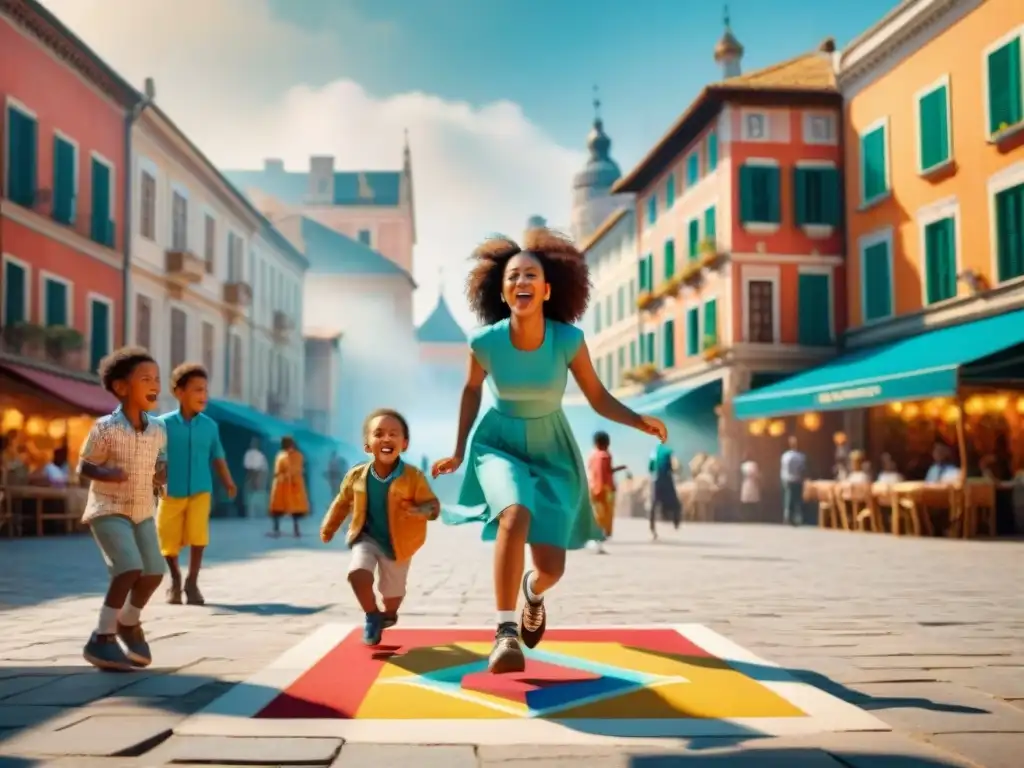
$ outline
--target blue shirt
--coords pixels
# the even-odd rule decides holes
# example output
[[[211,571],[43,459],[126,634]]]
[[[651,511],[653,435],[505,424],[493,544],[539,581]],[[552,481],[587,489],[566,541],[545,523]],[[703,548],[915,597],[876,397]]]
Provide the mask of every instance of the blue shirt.
[[[172,498],[183,498],[202,493],[213,493],[212,461],[226,458],[219,436],[219,427],[213,419],[201,412],[190,420],[184,418],[179,409],[158,417],[167,430],[167,495]]]
[[[385,478],[380,478],[371,466],[366,478],[367,507],[366,514],[366,521],[361,535],[372,539],[386,556],[393,559],[394,555],[390,532],[390,526],[388,512],[389,490],[394,479],[402,474],[402,463],[400,459],[394,466],[390,474]]]
[[[806,458],[804,454],[797,450],[790,449],[783,453],[780,462],[780,478],[782,482],[789,482],[794,483],[803,481],[806,471]]]
[[[651,473],[658,477],[670,476],[672,472],[672,464],[673,452],[669,447],[663,444],[658,444],[654,450],[651,457],[649,466]]]

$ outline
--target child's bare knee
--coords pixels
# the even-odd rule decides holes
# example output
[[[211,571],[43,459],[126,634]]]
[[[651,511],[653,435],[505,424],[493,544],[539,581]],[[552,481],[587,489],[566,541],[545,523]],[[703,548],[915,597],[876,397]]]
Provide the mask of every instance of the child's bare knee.
[[[363,569],[359,569],[348,572],[348,581],[353,587],[368,586],[372,586],[373,584],[374,575],[372,571]]]

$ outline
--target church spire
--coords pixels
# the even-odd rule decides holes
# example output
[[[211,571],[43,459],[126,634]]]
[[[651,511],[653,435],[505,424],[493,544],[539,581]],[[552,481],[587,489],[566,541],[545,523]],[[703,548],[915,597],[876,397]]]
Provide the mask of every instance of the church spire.
[[[600,114],[602,103],[599,97],[598,85],[594,85],[592,104],[594,111],[594,117],[591,130],[588,136],[587,144],[592,162],[610,160],[610,151],[611,141],[605,132]]]
[[[411,151],[409,141],[409,133],[407,127],[404,131],[403,160],[403,170],[408,174],[411,170]]]
[[[744,49],[734,35],[731,28],[731,18],[727,4],[723,12],[724,34],[716,45],[714,51],[714,60],[722,66],[724,78],[738,77],[741,73],[740,63],[744,53]]]

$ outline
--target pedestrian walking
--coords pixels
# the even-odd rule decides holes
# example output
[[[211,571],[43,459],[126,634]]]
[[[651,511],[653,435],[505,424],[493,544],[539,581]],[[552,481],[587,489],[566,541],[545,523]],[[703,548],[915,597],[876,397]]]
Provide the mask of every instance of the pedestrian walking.
[[[614,474],[627,468],[623,465],[615,468],[610,452],[610,436],[604,431],[595,433],[593,440],[594,448],[587,461],[590,496],[596,520],[604,535],[604,540],[611,538],[613,530],[616,498],[616,489],[614,479]],[[596,539],[592,543],[597,552],[602,554],[606,553],[603,539]]]
[[[289,436],[281,438],[280,450],[275,459],[274,470],[274,477],[270,495],[270,511],[272,526],[269,536],[276,538],[280,536],[280,524],[283,517],[291,517],[293,524],[293,535],[297,538],[301,536],[300,519],[309,513],[309,505],[304,476],[304,459],[293,438]]]
[[[561,404],[570,370],[593,409],[601,416],[666,440],[666,426],[656,418],[638,415],[614,398],[597,377],[581,330],[573,325],[582,317],[589,299],[590,283],[586,260],[569,240],[540,227],[526,232],[525,249],[506,238],[493,238],[477,248],[466,288],[470,305],[485,326],[472,336],[468,377],[462,393],[457,440],[453,455],[433,464],[433,476],[456,472],[466,458],[467,470],[460,489],[460,504],[477,510],[462,513],[446,510],[441,519],[449,523],[483,522],[483,539],[494,541],[497,629],[487,668],[493,673],[521,672],[526,664],[520,641],[531,649],[541,641],[547,624],[545,596],[564,574],[567,550],[580,548],[602,535],[591,508],[583,459]],[[478,416],[484,380],[488,380],[495,402],[478,424],[466,457],[467,438]],[[525,546],[530,547],[533,569],[524,574]],[[526,600],[517,625],[516,606],[520,590]]]
[[[760,469],[749,453],[740,466],[741,481],[740,490],[740,500],[742,511],[742,521],[751,522],[757,519],[757,512],[761,499],[761,480]]]
[[[670,520],[676,530],[680,527],[682,512],[682,506],[676,486],[677,461],[672,450],[666,444],[660,444],[654,449],[649,464],[649,470],[651,477],[651,498],[648,512],[651,540],[658,540],[656,522],[659,511],[663,519]]]
[[[799,449],[797,437],[791,435],[788,439],[788,450],[783,453],[780,460],[780,478],[783,494],[783,514],[785,523],[795,526],[800,526],[803,521],[803,486],[806,474],[807,458]]]
[[[243,467],[245,471],[243,512],[245,517],[254,517],[256,512],[256,506],[266,491],[269,466],[266,457],[261,449],[261,443],[260,438],[254,436],[243,458]]]

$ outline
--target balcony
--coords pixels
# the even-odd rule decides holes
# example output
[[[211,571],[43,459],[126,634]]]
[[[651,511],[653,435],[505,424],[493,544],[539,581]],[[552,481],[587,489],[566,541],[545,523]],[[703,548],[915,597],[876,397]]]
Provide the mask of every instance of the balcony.
[[[54,368],[78,372],[85,371],[84,336],[76,329],[64,326],[45,326],[29,323],[15,323],[4,328],[0,336],[0,352],[47,364]]]
[[[656,366],[650,363],[643,363],[623,373],[623,379],[628,382],[632,382],[644,385],[651,383],[659,377],[659,372]]]
[[[714,270],[723,264],[725,260],[725,254],[721,252],[716,241],[710,238],[703,240],[700,246],[700,258],[699,263],[703,269]]]
[[[186,248],[171,248],[166,253],[165,270],[169,278],[181,284],[196,284],[201,282],[206,272],[205,262]]]
[[[252,303],[253,295],[251,286],[245,282],[230,282],[223,285],[223,299],[226,304],[242,309],[250,307]]]
[[[294,328],[294,324],[291,318],[287,314],[280,310],[275,310],[273,314],[272,328],[275,339],[280,342],[287,342]]]

